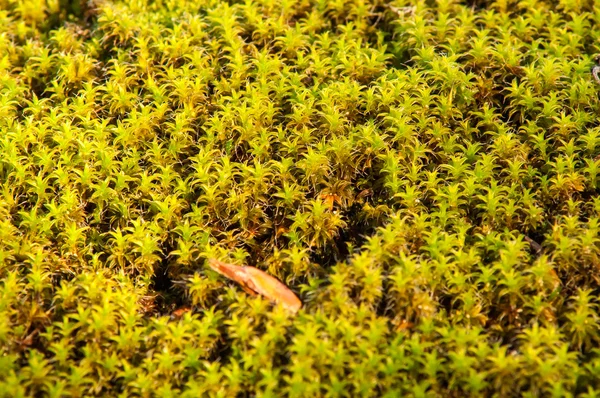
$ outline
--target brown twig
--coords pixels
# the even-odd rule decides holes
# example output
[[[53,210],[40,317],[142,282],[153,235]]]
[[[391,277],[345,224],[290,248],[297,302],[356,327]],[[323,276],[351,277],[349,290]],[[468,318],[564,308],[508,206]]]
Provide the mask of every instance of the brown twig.
[[[542,250],[542,246],[538,243],[536,242],[532,239],[527,236],[526,235],[524,239],[529,243],[531,247],[535,252],[539,254]]]
[[[599,85],[600,83],[600,55],[596,55],[594,58],[595,62],[596,60],[596,65],[593,67],[591,72],[594,78]]]

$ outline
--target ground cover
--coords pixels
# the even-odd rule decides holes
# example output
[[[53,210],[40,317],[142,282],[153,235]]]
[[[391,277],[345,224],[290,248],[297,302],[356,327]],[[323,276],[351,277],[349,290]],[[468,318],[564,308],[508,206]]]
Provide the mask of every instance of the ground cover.
[[[598,84],[591,71],[600,48],[600,2],[589,0],[458,1],[276,0],[237,1],[135,0],[120,1],[0,0],[0,396],[295,396],[597,396],[600,389],[599,311],[600,297],[600,138]],[[295,315],[259,296],[251,295],[208,267],[211,258],[239,265],[251,265],[280,279],[302,300],[302,309]]]

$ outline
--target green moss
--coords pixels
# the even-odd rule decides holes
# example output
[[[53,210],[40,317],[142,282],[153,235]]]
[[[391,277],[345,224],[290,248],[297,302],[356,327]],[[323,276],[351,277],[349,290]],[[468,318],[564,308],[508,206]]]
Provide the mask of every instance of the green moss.
[[[0,0],[0,396],[470,396],[596,396],[600,390],[600,276],[600,140],[598,88],[591,72],[599,39],[600,5],[591,0],[405,1],[354,0],[318,1],[132,1],[76,2],[29,0]],[[212,257],[259,267],[282,280],[303,299],[303,309],[295,318],[261,298],[251,296],[210,270],[205,261]]]

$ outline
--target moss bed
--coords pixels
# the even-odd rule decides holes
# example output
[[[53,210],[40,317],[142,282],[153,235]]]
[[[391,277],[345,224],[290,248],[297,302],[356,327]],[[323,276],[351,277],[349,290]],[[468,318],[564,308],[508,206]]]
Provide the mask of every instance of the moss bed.
[[[252,396],[329,397],[600,396],[600,85],[591,73],[600,47],[600,1],[316,0],[0,0],[0,397],[149,397]],[[295,317],[261,297],[254,297],[207,267],[208,258],[256,267],[280,279],[301,298],[304,307]]]

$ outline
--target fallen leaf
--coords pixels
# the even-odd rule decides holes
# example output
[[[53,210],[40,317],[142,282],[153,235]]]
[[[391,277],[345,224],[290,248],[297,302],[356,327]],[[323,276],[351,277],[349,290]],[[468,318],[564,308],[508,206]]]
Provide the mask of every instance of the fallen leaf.
[[[301,308],[302,304],[298,297],[285,285],[277,279],[261,270],[250,266],[239,266],[227,263],[214,259],[209,259],[209,267],[224,276],[239,283],[244,290],[249,293],[259,294],[283,307],[294,314]]]

